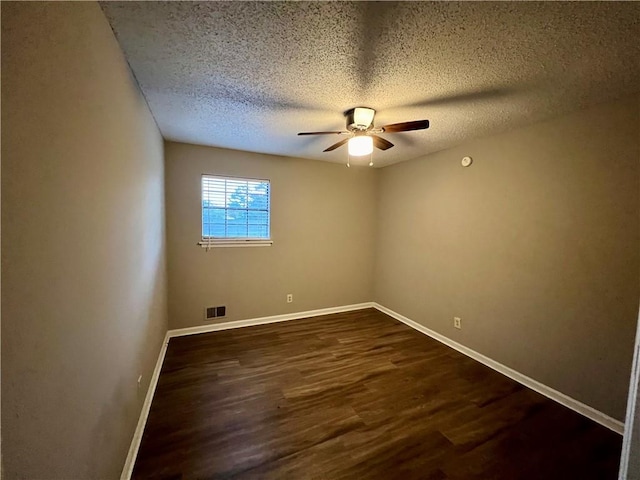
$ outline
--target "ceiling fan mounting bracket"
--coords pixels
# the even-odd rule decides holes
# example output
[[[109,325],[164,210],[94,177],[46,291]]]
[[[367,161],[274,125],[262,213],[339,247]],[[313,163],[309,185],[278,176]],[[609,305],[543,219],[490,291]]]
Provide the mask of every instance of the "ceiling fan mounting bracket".
[[[346,120],[346,129],[352,132],[366,131],[372,127],[375,114],[375,110],[367,107],[356,107],[345,112]]]

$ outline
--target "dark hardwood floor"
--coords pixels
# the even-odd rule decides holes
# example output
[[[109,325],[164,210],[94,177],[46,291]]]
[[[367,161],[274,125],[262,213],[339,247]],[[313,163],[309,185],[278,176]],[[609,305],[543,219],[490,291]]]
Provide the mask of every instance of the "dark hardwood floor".
[[[432,479],[616,479],[622,437],[371,308],[343,314],[174,338],[170,342],[132,477],[138,479]]]

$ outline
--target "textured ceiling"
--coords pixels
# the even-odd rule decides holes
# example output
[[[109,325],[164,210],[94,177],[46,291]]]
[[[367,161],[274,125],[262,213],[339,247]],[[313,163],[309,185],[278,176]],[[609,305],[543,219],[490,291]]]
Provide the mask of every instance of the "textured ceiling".
[[[374,151],[374,162],[380,167],[460,144],[467,139],[491,134],[640,91],[640,3],[630,2],[461,2],[104,2],[102,6],[166,140],[338,162],[346,161],[346,147],[324,154],[322,150],[343,137],[333,136],[297,137],[297,131],[340,130],[345,127],[343,111],[359,105],[377,109],[375,125],[427,118],[432,122],[429,130],[381,135],[397,145],[387,151]]]

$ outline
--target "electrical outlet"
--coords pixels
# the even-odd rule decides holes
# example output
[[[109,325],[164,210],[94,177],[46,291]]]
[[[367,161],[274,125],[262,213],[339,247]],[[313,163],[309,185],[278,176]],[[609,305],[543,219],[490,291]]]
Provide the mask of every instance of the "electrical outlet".
[[[454,328],[461,329],[461,318],[459,317],[454,317]]]
[[[287,303],[292,303],[293,301],[293,294],[287,294],[286,299]]]

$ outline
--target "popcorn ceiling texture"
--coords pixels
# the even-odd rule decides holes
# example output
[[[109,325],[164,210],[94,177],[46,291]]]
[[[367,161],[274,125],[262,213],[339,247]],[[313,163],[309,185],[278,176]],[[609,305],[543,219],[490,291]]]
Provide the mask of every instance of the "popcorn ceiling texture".
[[[346,161],[346,147],[326,154],[321,151],[341,138],[337,136],[297,137],[297,131],[340,130],[345,126],[343,111],[358,105],[377,109],[376,125],[427,118],[432,122],[430,130],[382,135],[397,146],[385,152],[375,150],[374,161],[380,167],[454,146],[469,139],[493,134],[640,91],[640,4],[635,2],[392,2],[102,2],[102,6],[150,106],[165,139],[249,151],[340,162]]]

